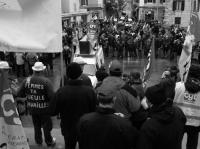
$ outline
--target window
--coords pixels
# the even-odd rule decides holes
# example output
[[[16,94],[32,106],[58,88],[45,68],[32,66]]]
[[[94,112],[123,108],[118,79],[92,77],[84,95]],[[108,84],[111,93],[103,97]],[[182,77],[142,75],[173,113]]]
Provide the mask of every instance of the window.
[[[156,3],[156,0],[146,0],[143,2],[148,3]]]
[[[173,6],[172,7],[173,11],[179,10],[184,11],[185,5],[185,0],[173,0]]]
[[[160,0],[161,5],[163,3],[165,3],[165,0]]]
[[[81,6],[88,5],[88,0],[81,0]]]
[[[193,4],[193,12],[196,12],[196,0],[195,0]]]
[[[175,17],[175,24],[180,25],[181,23],[181,17]]]

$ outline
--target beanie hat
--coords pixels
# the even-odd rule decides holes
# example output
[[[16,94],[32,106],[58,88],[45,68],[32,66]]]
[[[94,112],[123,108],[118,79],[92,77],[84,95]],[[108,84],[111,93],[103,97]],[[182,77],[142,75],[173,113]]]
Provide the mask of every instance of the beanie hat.
[[[122,71],[122,67],[121,63],[117,60],[114,60],[110,62],[109,66],[109,70],[111,75],[121,75]]]
[[[192,64],[189,69],[188,77],[194,78],[200,80],[200,66],[196,64]]]
[[[153,104],[154,105],[159,105],[165,102],[166,101],[165,92],[165,91],[162,85],[161,84],[157,84],[157,85],[152,86],[148,88],[147,89],[145,93],[145,95],[149,102]]]
[[[73,62],[69,64],[67,68],[67,76],[71,79],[73,80],[76,79],[81,76],[82,72],[82,70],[79,64],[74,62]]]
[[[200,66],[196,65],[197,64],[192,64],[189,69],[189,71],[187,79],[185,83],[185,87],[187,91],[194,94],[195,93],[199,92],[200,90]]]

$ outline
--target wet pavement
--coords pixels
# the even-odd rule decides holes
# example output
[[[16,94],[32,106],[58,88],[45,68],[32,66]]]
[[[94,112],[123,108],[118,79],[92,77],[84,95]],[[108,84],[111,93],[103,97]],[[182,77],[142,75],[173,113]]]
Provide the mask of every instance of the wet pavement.
[[[148,82],[148,85],[146,86],[150,86],[155,84],[159,82],[160,78],[162,73],[166,68],[167,67],[171,65],[175,65],[175,62],[167,60],[168,59],[156,59],[153,68],[152,74]],[[144,59],[122,59],[124,60],[120,60],[123,65],[123,67],[124,73],[128,74],[132,71],[138,71],[142,74],[146,60]],[[39,148],[43,149],[48,147],[44,144],[40,147],[37,146],[34,141],[34,132],[32,122],[32,120],[30,116],[23,116],[22,119],[23,126],[26,134],[29,140],[29,142],[31,149]],[[60,63],[60,59],[59,57],[54,60],[54,67],[53,74],[50,76],[49,77],[52,81],[54,86],[55,92],[60,86],[60,81],[61,77],[60,73],[61,67]],[[57,119],[57,117],[53,117],[53,124],[54,128],[51,134],[57,138],[57,143],[55,148],[60,148],[58,149],[64,148],[64,140],[61,134],[59,123],[60,123],[60,120]],[[108,64],[113,58],[106,58],[105,61],[105,65],[108,66]],[[184,145],[183,149],[185,149],[185,138],[184,136],[183,147]],[[65,69],[64,67],[64,71],[65,73]]]

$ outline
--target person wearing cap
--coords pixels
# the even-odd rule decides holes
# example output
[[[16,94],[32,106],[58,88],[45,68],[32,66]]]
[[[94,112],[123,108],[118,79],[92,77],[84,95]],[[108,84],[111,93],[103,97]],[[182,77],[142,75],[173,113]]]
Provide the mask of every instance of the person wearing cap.
[[[200,66],[197,64],[192,64],[189,69],[188,76],[186,80],[186,82],[177,82],[176,85],[175,96],[174,100],[174,104],[175,104],[182,109],[185,115],[186,115],[187,121],[185,128],[185,132],[187,133],[187,140],[186,149],[197,149],[198,143],[199,134],[200,126]]]
[[[115,94],[112,90],[108,92],[103,91],[98,93],[98,98],[99,104],[95,112],[87,114],[81,117],[78,126],[78,136],[79,148],[82,149],[131,149],[135,147],[137,141],[138,133],[137,128],[133,127],[129,120],[123,118],[123,115],[119,115],[114,109],[114,104],[116,99]]]
[[[75,148],[77,141],[77,131],[76,127],[79,120],[79,119],[83,114],[92,112],[95,110],[97,101],[96,99],[96,95],[94,89],[84,84],[80,77],[81,77],[82,71],[82,70],[79,64],[73,62],[68,65],[67,70],[67,75],[69,79],[67,84],[63,87],[60,88],[56,93],[50,105],[51,115],[56,115],[60,114],[61,122],[61,131],[65,141],[65,148],[68,149],[75,149]]]
[[[11,68],[8,63],[7,61],[0,61],[0,76],[1,78],[4,74],[4,76],[8,76],[8,72]],[[3,90],[3,86],[1,83],[0,88],[0,94]],[[2,79],[3,79],[3,78],[2,77]]]
[[[175,94],[175,86],[171,86],[167,79],[157,84],[146,89],[145,96],[146,97],[149,108],[149,112],[147,120],[144,122],[140,130],[140,133],[138,143],[136,149],[181,149],[182,147],[182,141],[184,133],[184,128],[186,120],[186,118],[184,114],[181,109],[175,106],[173,106],[172,100],[169,98],[173,98]]]
[[[100,87],[97,88],[97,93],[100,92],[108,92],[112,91],[115,92],[116,96],[116,100],[114,104],[114,109],[118,112],[124,114],[126,119],[129,119],[132,115],[134,113],[140,109],[140,100],[136,90],[135,91],[132,87],[125,83],[125,81],[121,78],[122,74],[122,67],[121,63],[117,60],[112,60],[109,66],[109,76],[104,79]]]
[[[52,122],[51,117],[49,113],[49,104],[52,99],[53,95],[54,95],[53,86],[51,82],[48,78],[44,77],[44,71],[46,68],[42,62],[37,62],[36,62],[33,67],[32,65],[33,75],[25,79],[17,91],[16,96],[19,97],[26,97],[27,101],[27,107],[30,114],[31,114],[34,127],[35,135],[35,140],[36,144],[41,145],[43,144],[42,133],[41,128],[43,128],[44,135],[47,146],[55,146],[56,143],[55,138],[53,138],[51,134],[52,126]]]

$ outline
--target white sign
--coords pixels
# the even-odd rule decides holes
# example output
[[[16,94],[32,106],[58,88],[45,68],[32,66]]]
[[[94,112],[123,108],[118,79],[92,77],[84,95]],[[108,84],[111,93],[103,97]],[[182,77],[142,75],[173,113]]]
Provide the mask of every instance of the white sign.
[[[56,52],[62,52],[62,37],[61,14],[61,0],[0,0],[0,51],[19,52],[47,52],[51,53]]]
[[[10,10],[21,11],[22,10],[19,4],[18,0],[0,0],[0,9],[3,10],[1,9],[6,10]]]

